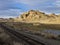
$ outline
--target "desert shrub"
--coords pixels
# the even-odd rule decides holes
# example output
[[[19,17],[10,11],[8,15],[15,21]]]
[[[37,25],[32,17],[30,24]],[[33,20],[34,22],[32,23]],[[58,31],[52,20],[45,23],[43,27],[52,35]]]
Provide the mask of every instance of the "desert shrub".
[[[56,37],[55,36],[50,34],[46,34],[45,37],[45,38],[52,39],[56,39]]]

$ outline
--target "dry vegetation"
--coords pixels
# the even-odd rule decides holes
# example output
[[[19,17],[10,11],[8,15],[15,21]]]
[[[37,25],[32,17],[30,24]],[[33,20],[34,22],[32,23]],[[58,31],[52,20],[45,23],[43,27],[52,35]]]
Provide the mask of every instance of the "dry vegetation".
[[[13,42],[11,37],[7,34],[6,34],[4,30],[0,27],[0,45],[13,45]]]
[[[60,30],[60,25],[58,24],[45,24],[33,25],[33,23],[26,23],[16,22],[12,23],[13,22],[9,23],[5,23],[8,25],[13,28],[17,30],[22,30],[22,31],[34,33],[36,35],[41,36],[46,38],[50,38],[55,39],[60,36],[56,35],[55,35],[47,33],[42,33],[43,30],[50,30],[48,29],[55,30]]]
[[[1,26],[0,29],[0,45],[26,45],[24,44],[26,43],[21,40],[18,41],[17,39],[8,34],[5,30],[5,28],[4,30]],[[4,21],[3,23],[5,23]],[[11,24],[10,22],[9,24]],[[7,24],[7,26],[8,26],[8,25]]]
[[[50,29],[55,30],[60,30],[60,24],[40,24],[39,22],[39,25],[36,25],[36,23],[27,23],[15,22],[14,23],[10,22],[11,23],[5,23],[14,28],[20,29],[33,30],[35,31],[36,29],[37,31],[40,30]],[[35,24],[35,25],[34,26],[34,24]]]
[[[60,30],[60,25],[58,24],[43,24],[35,25],[32,23],[27,23],[15,22],[7,22],[4,24],[7,24],[7,26],[11,26],[10,27],[15,29],[18,30],[26,31],[31,32],[36,35],[44,37],[50,39],[56,39],[57,37],[51,34],[45,33],[47,34],[40,32],[47,29],[58,30]],[[4,44],[9,45],[13,45],[12,40],[13,40],[10,36],[5,33],[3,29],[0,29],[0,44],[4,43],[2,44],[6,45]],[[59,41],[60,39],[60,34],[59,36]],[[35,24],[37,24],[36,22]],[[2,35],[1,36],[1,34],[2,34]],[[4,38],[4,36],[5,36],[5,37]],[[15,42],[14,43],[15,45]]]

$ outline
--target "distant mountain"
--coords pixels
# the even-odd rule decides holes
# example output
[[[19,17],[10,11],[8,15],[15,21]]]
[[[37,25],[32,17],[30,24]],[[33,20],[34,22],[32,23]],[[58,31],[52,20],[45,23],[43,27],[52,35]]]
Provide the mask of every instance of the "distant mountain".
[[[9,19],[0,18],[0,22],[7,22],[8,20]]]
[[[15,22],[21,22],[34,23],[38,23],[36,22],[41,23],[53,23],[51,24],[55,23],[58,24],[59,23],[60,25],[60,15],[55,15],[54,13],[50,14],[46,14],[43,12],[41,12],[37,10],[38,11],[34,10],[30,10],[30,11],[24,13],[19,16],[20,17],[14,18]]]

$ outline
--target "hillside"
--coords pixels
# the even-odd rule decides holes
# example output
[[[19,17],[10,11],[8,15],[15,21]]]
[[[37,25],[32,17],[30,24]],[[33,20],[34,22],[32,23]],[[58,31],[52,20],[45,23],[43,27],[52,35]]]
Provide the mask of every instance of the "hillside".
[[[52,23],[56,24],[60,24],[60,15],[57,15],[53,13],[51,14],[46,14],[42,12],[34,10],[31,10],[22,14],[18,17],[13,20],[16,22],[21,22],[34,23],[38,23],[36,22],[41,23],[46,23],[51,24],[49,23],[54,24]]]

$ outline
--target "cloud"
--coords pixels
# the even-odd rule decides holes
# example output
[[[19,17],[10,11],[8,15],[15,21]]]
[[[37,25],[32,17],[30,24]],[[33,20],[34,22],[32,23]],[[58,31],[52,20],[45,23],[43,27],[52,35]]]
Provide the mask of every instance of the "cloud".
[[[15,17],[19,15],[23,12],[20,8],[21,7],[15,6],[16,3],[12,0],[0,0],[0,17],[5,17],[3,18],[8,17]]]
[[[0,13],[0,17],[9,17],[7,16],[11,17],[15,17],[21,14],[22,12],[23,14],[22,10],[18,9],[9,9],[7,10],[1,10]]]
[[[49,13],[53,13],[60,14],[60,7],[46,7],[48,8],[44,8],[43,11]]]
[[[11,5],[12,4],[14,3],[10,0],[0,0],[0,10],[8,9]]]
[[[58,7],[60,7],[60,0],[56,0],[54,4]]]
[[[38,4],[43,3],[49,0],[13,0],[17,2],[17,3],[21,3],[26,4],[30,6],[36,6]]]
[[[0,0],[0,17],[6,17],[4,16],[9,17],[7,16],[12,17],[14,17],[19,15],[23,12],[25,12],[31,9],[40,10],[45,12],[52,13],[52,12],[55,13],[60,13],[60,0]]]
[[[42,1],[38,0],[0,0],[0,10],[2,10],[14,8],[18,8],[18,7],[13,5],[18,4],[19,4],[22,5],[20,4],[30,7],[34,7],[38,5],[44,4],[46,2],[50,0],[40,0]]]

